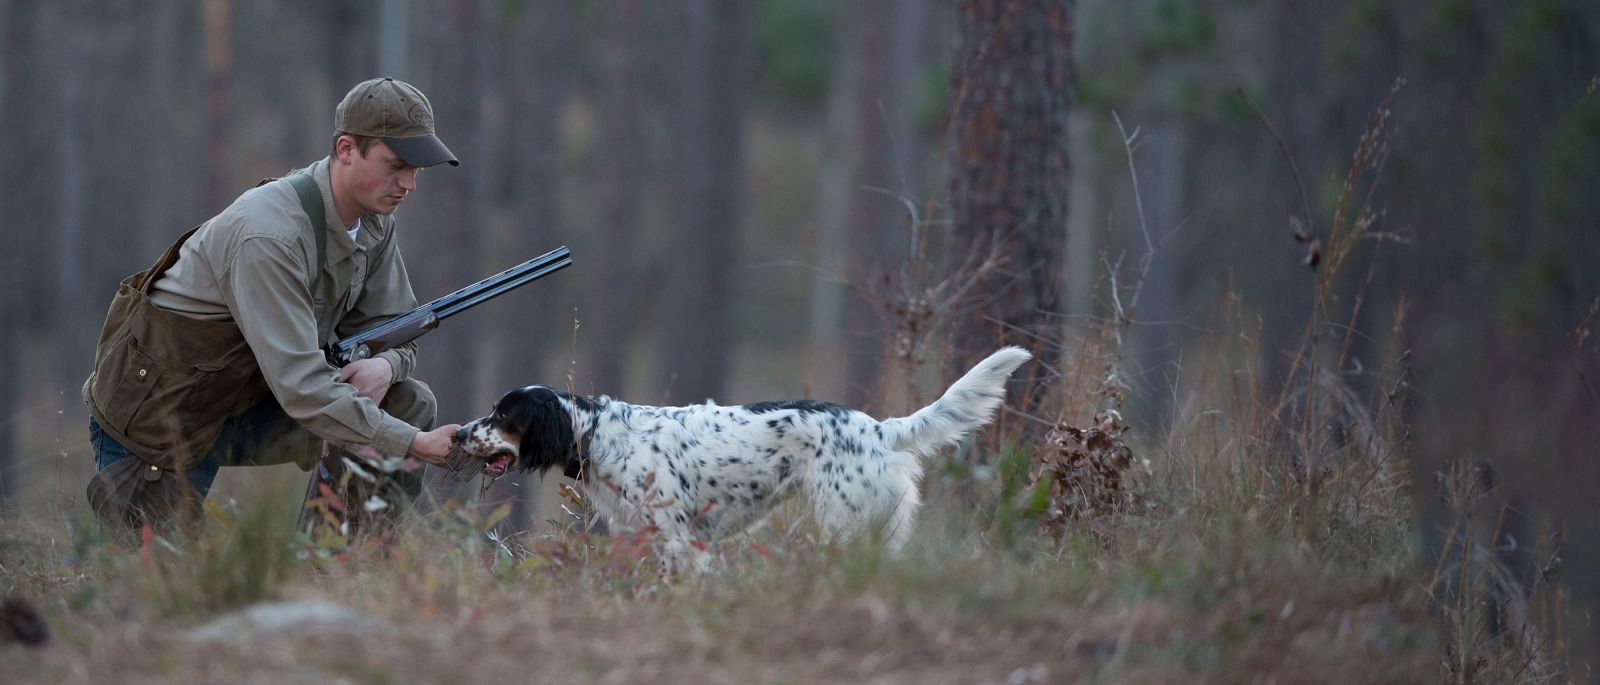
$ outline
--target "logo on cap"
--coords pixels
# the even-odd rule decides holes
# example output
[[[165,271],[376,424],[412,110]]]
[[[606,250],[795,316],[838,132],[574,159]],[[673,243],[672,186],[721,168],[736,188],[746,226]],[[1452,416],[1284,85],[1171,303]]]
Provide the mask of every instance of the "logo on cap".
[[[408,110],[407,115],[410,121],[417,125],[425,128],[431,131],[434,129],[434,118],[427,106],[421,103],[415,103]]]

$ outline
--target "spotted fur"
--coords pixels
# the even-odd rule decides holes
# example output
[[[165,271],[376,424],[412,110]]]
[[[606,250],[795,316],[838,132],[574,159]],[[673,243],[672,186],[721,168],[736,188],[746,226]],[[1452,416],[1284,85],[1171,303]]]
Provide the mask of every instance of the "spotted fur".
[[[1005,379],[1032,356],[1020,347],[1005,347],[977,364],[933,403],[907,417],[879,421],[862,412],[822,401],[796,400],[722,407],[714,403],[677,407],[634,405],[602,396],[595,401],[535,385],[505,393],[491,414],[466,424],[457,435],[462,451],[484,461],[484,471],[496,476],[512,470],[546,471],[557,466],[588,483],[597,511],[617,525],[649,524],[662,534],[667,568],[691,553],[702,566],[706,560],[691,542],[739,532],[764,517],[781,498],[800,493],[825,531],[840,538],[881,525],[892,547],[902,546],[912,532],[923,468],[919,459],[987,424],[1003,399]]]

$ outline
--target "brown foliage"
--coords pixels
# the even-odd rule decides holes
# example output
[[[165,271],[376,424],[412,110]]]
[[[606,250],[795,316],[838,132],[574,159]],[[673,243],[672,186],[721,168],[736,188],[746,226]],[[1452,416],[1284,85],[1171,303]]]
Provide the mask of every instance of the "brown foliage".
[[[1097,414],[1089,428],[1077,428],[1061,420],[1034,452],[1026,492],[1037,493],[1045,487],[1046,504],[1040,520],[1046,529],[1059,532],[1073,520],[1129,511],[1138,503],[1140,497],[1129,488],[1126,475],[1135,462],[1132,450],[1122,439],[1127,430],[1118,411],[1108,409]]]

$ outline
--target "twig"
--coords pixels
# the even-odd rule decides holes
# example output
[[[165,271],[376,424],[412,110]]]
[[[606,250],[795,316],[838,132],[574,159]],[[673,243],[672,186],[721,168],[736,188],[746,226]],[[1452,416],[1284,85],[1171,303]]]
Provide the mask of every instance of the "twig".
[[[1146,281],[1156,253],[1166,240],[1187,224],[1187,218],[1158,240],[1152,240],[1142,201],[1133,153],[1133,149],[1137,145],[1139,131],[1137,127],[1132,134],[1128,134],[1117,113],[1113,110],[1112,114],[1122,138],[1128,163],[1131,182],[1142,234],[1147,248],[1139,262],[1139,271],[1128,306],[1129,310],[1136,311]],[[1132,323],[1131,317],[1125,315],[1119,303],[1118,310],[1120,324],[1125,325]],[[1113,281],[1113,293],[1117,290]],[[1117,339],[1120,345],[1120,334]]]
[[[1572,363],[1580,380],[1588,392],[1591,400],[1600,400],[1600,394],[1597,394],[1596,390],[1588,375],[1579,363],[1583,344],[1590,334],[1592,323],[1596,315],[1600,310],[1600,297],[1596,297],[1592,303],[1586,315],[1572,335],[1574,353]]]
[[[1121,135],[1127,158],[1137,212],[1140,220],[1141,230],[1148,252],[1154,252],[1154,245],[1150,237],[1146,216],[1139,191],[1139,184],[1133,156],[1133,146],[1139,132],[1137,127],[1132,135],[1128,134],[1116,111],[1112,109],[1112,115]]]
[[[1290,168],[1293,177],[1300,195],[1306,224],[1306,233],[1310,236],[1315,236],[1313,221],[1313,215],[1308,192],[1301,173],[1285,139],[1257,105],[1241,88],[1236,88],[1235,92],[1255,114],[1277,143],[1281,153]]]

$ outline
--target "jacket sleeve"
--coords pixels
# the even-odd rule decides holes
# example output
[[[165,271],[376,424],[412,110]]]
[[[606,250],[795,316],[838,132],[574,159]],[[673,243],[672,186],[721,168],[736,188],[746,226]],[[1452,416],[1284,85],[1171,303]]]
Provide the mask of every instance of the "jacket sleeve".
[[[381,411],[369,398],[360,397],[352,385],[336,381],[336,370],[328,364],[319,346],[318,331],[306,277],[311,272],[302,248],[272,236],[260,235],[243,238],[226,261],[226,271],[218,278],[222,294],[255,356],[268,386],[287,414],[318,437],[349,450],[368,445],[384,456],[405,456],[418,429]]]
[[[358,332],[395,316],[407,313],[418,306],[397,242],[391,238],[374,249],[370,271],[366,276],[366,281],[354,306],[335,327],[336,335],[341,338]],[[377,354],[390,362],[393,372],[392,383],[411,378],[416,365],[417,345],[413,342]]]

